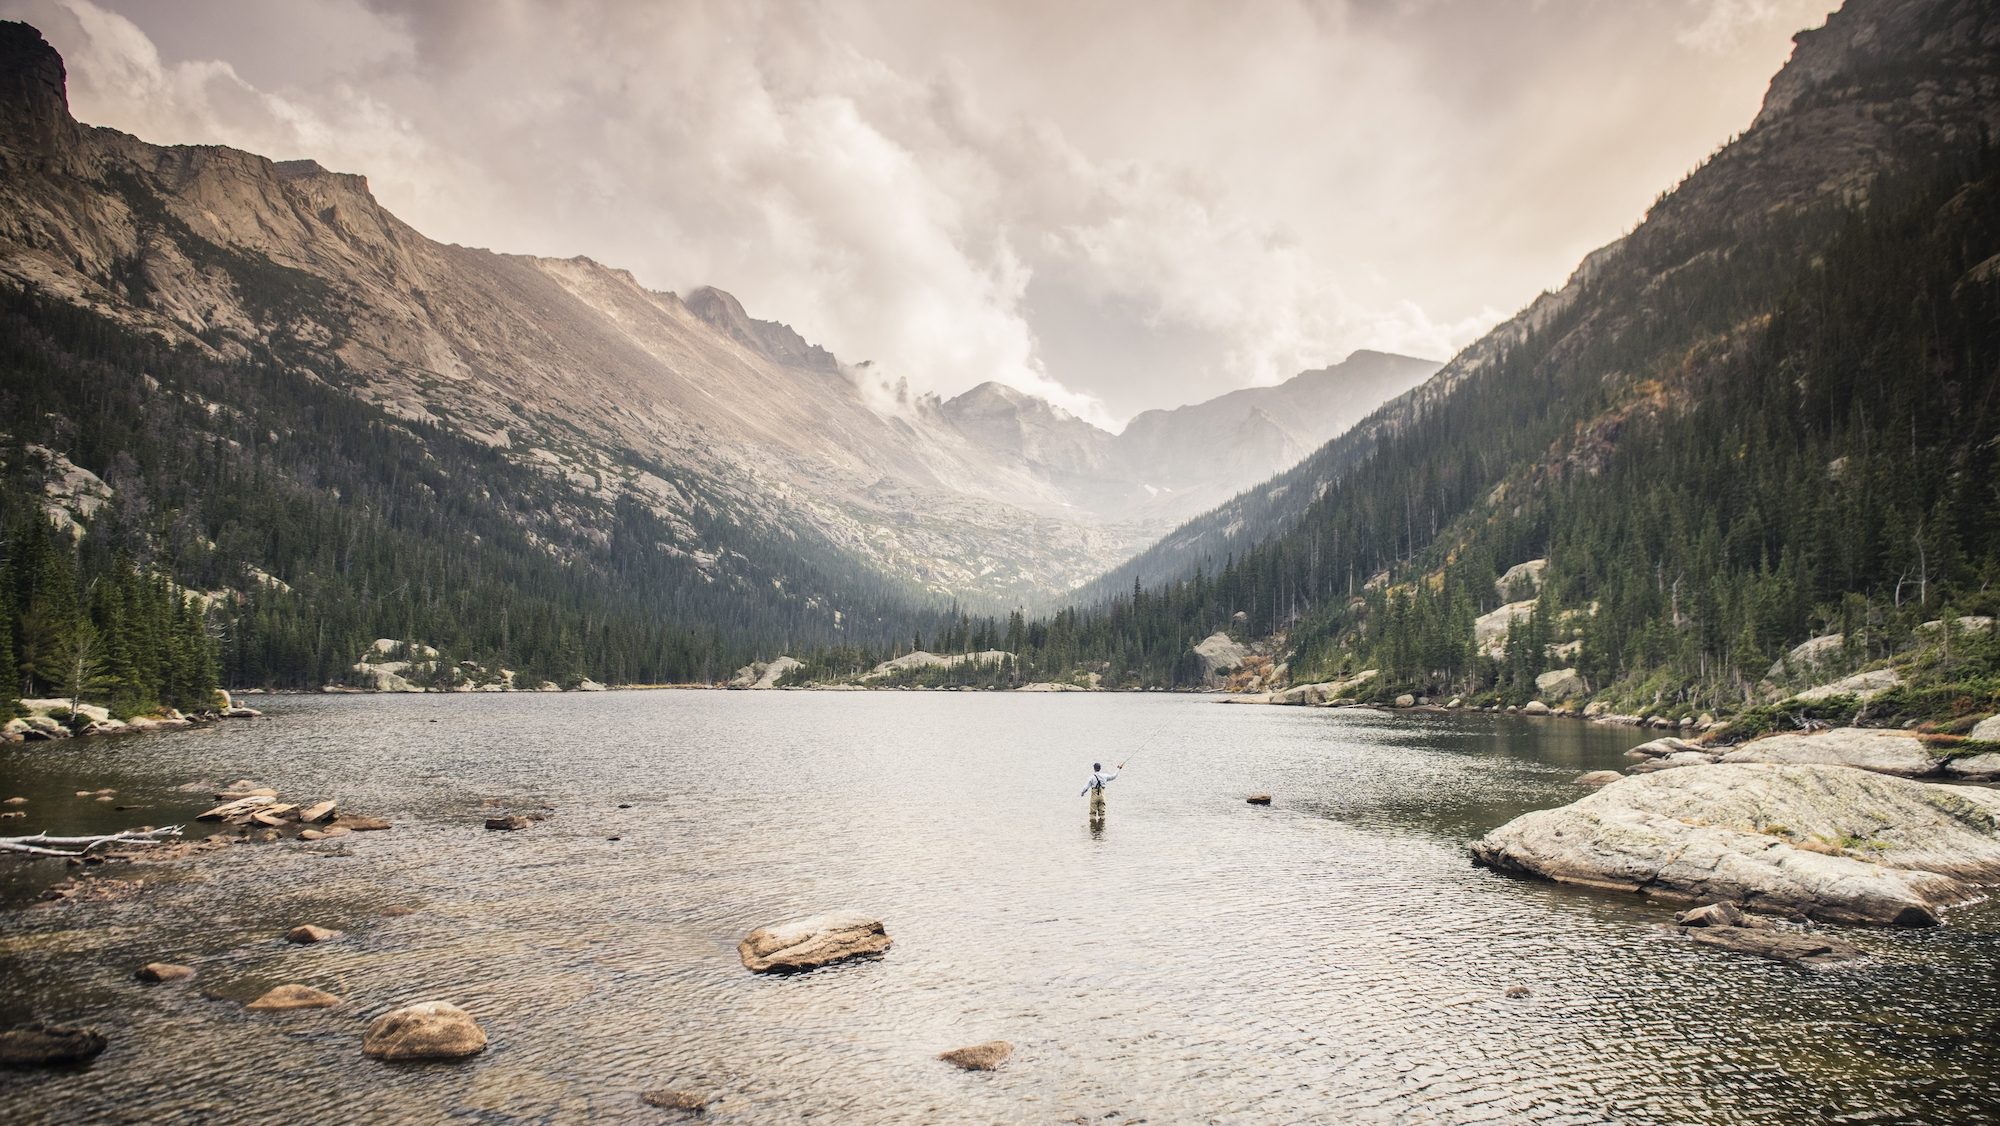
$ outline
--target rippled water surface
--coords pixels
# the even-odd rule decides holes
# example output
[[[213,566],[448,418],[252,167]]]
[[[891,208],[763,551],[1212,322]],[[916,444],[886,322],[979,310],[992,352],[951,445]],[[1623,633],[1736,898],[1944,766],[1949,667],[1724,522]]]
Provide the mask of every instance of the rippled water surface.
[[[664,1121],[638,1094],[663,1085],[711,1093],[716,1122],[1704,1122],[1961,1119],[2000,1116],[2000,911],[1969,908],[1933,932],[1847,932],[1876,955],[1859,968],[1814,971],[1701,949],[1659,929],[1668,907],[1493,875],[1468,865],[1466,840],[1522,811],[1573,800],[1578,772],[1620,765],[1635,733],[1562,721],[1221,706],[1208,699],[1157,696],[644,692],[552,697],[278,698],[267,721],[115,741],[0,748],[0,789],[30,797],[27,830],[183,821],[207,802],[182,786],[253,777],[294,798],[331,796],[396,828],[314,844],[241,845],[183,862],[93,870],[146,884],[124,900],[21,907],[60,867],[10,864],[0,885],[0,1021],[90,1022],[113,1043],[87,1071],[0,1075],[0,1116],[9,1121]],[[885,959],[780,979],[745,973],[733,945],[756,925],[834,908],[880,916],[896,942]],[[490,1050],[461,1064],[384,1066],[359,1054],[365,1023],[394,1005],[435,997],[463,1005],[489,1032]],[[241,1003],[283,982],[306,982],[347,998],[331,1011],[247,1014]],[[965,1074],[933,1059],[939,1051],[997,1037],[1018,1049],[1000,1072]],[[1078,793],[1092,760],[1131,760],[1097,829]],[[492,802],[555,813],[525,833],[486,832],[481,820]],[[195,965],[193,982],[144,987],[130,971],[152,959]],[[340,941],[294,948],[278,936],[306,921],[347,931]],[[73,795],[105,787],[133,811]],[[1272,809],[1243,803],[1254,790],[1276,795]]]

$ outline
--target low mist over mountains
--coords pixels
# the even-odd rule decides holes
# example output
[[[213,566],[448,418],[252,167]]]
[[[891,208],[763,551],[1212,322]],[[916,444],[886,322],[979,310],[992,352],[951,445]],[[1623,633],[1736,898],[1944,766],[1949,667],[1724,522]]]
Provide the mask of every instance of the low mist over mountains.
[[[1425,381],[1443,365],[1436,362],[1362,350],[1337,365],[1301,374],[1277,386],[1241,389],[1199,404],[1140,413],[1117,436],[1076,418],[1046,402],[998,383],[986,383],[941,404],[942,415],[996,459],[1016,463],[1065,490],[1072,505],[1109,517],[1140,520],[1148,524],[1187,518],[1215,506],[1245,487],[1293,465],[1326,440],[1345,431],[1376,405]]]

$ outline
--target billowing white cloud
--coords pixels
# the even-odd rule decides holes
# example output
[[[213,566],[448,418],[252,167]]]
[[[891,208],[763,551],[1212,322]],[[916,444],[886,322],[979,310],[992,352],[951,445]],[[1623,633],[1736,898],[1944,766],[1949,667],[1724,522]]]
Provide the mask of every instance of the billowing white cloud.
[[[1185,0],[949,5],[910,0],[695,0],[629,5],[566,0],[179,0],[0,0],[0,13],[37,23],[67,56],[77,116],[161,142],[214,142],[364,173],[385,204],[433,237],[519,252],[593,255],[664,289],[719,284],[750,308],[918,390],[950,394],[988,378],[1009,382],[1100,423],[1322,365],[1362,346],[1443,357],[1635,220],[1649,199],[1755,113],[1756,96],[1815,0],[1660,0],[1616,6],[1557,0],[1256,0],[1240,7]]]

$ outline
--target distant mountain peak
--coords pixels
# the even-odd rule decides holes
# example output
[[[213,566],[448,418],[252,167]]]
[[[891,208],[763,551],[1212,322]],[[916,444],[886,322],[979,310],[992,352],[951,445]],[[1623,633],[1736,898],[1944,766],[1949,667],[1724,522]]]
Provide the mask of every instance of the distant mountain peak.
[[[699,318],[725,335],[765,357],[786,365],[833,373],[839,371],[839,363],[832,353],[808,342],[786,324],[752,318],[734,295],[711,285],[693,289],[682,301],[684,305]]]
[[[962,415],[976,412],[1010,411],[1063,423],[1083,421],[1055,404],[1005,383],[990,380],[981,383],[943,403],[947,413]]]

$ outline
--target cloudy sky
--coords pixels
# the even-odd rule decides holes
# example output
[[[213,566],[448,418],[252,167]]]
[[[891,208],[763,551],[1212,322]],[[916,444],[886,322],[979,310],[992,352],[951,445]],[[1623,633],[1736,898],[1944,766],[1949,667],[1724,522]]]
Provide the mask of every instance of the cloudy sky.
[[[1443,358],[1565,275],[1584,253],[1630,229],[1653,198],[1749,122],[1795,31],[1821,23],[1833,0],[1016,0],[691,0],[655,3],[492,0],[0,0],[0,15],[33,21],[66,56],[76,116],[163,143],[220,143],[364,174],[384,204],[437,239],[552,256],[589,255],[671,290],[713,283],[850,360],[872,359],[913,386],[949,395],[988,378],[1014,383],[1102,424],[1326,364],[1361,346]]]

